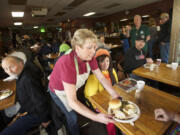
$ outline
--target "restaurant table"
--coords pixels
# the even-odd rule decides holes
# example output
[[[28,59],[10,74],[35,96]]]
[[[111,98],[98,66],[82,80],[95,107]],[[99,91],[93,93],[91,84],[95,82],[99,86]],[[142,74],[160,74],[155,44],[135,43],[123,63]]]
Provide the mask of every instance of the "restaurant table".
[[[158,68],[157,70],[156,68],[152,71],[148,70],[150,69],[145,68],[142,66],[134,70],[133,69],[133,74],[135,74],[135,75],[150,79],[161,82],[167,84],[172,85],[178,87],[180,87],[180,67],[179,67],[175,70],[172,69],[172,68],[165,66],[168,64],[162,63],[161,63],[159,67]]]
[[[13,81],[9,81],[3,82],[5,81],[0,80],[0,91],[3,90],[8,89],[13,90],[13,94],[10,96],[2,100],[0,100],[0,110],[3,110],[13,105],[14,105],[15,101],[16,93],[16,81],[15,80]]]
[[[123,90],[117,86],[113,86],[115,90],[119,93],[123,100],[127,100],[133,102],[137,105],[139,106],[141,114],[140,115],[139,119],[138,119],[134,122],[134,126],[128,123],[122,123],[116,122],[115,125],[123,132],[127,135],[161,135],[171,126],[172,122],[167,122],[167,123],[155,120],[154,115],[154,109],[157,108],[163,108],[167,110],[167,111],[178,112],[180,109],[180,98],[177,97],[164,92],[159,90],[145,85],[144,89],[141,92],[140,99],[137,101],[134,97],[135,90],[129,93],[127,93]],[[88,98],[90,102],[98,108],[101,112],[106,113],[107,113],[108,108],[108,104],[111,98],[107,91],[106,92],[105,90],[101,92],[89,98]]]

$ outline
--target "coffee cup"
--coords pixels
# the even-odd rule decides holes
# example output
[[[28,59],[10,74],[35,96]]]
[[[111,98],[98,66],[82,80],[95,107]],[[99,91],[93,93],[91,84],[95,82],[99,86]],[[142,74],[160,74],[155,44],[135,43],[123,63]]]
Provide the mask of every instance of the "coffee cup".
[[[136,90],[137,92],[142,90],[143,89],[145,85],[145,81],[141,80],[137,81],[136,87],[138,89]]]
[[[178,63],[176,62],[172,62],[171,66],[173,70],[176,70],[178,66]]]
[[[156,59],[156,64],[159,66],[161,63],[161,59]]]

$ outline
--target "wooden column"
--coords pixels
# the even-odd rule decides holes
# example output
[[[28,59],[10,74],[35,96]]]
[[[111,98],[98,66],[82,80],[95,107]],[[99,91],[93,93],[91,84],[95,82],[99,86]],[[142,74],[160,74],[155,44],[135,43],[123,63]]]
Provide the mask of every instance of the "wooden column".
[[[2,40],[2,32],[0,30],[0,57],[3,53]]]
[[[173,9],[172,24],[171,35],[170,46],[170,50],[169,61],[170,63],[174,61],[178,61],[178,55],[180,58],[180,20],[179,22],[180,14],[180,0],[174,0]]]

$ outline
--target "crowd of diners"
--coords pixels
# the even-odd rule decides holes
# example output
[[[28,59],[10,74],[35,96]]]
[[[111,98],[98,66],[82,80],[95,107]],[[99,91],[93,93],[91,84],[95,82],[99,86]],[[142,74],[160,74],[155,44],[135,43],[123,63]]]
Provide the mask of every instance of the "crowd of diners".
[[[133,70],[147,63],[153,63],[154,56],[153,47],[158,44],[160,48],[160,57],[164,63],[168,63],[171,21],[167,13],[163,13],[160,17],[161,21],[160,31],[156,34],[150,33],[150,28],[148,26],[141,24],[141,15],[134,15],[134,25],[132,28],[124,26],[122,35],[123,39],[122,42],[127,49],[125,49],[123,62],[115,61],[115,68],[111,56],[111,45],[106,45],[102,36],[99,41],[97,37],[91,30],[85,29],[77,29],[70,42],[63,42],[61,43],[56,40],[49,42],[42,40],[38,40],[34,41],[31,37],[27,36],[23,38],[21,47],[16,46],[17,50],[9,50],[8,54],[2,58],[1,65],[5,72],[1,71],[1,79],[4,78],[3,73],[16,78],[16,104],[12,107],[8,108],[1,112],[7,121],[8,125],[9,120],[16,119],[13,123],[9,124],[5,129],[0,132],[0,135],[24,135],[34,127],[41,125],[46,128],[48,134],[56,135],[63,125],[65,125],[67,133],[71,135],[80,135],[77,113],[89,119],[106,125],[105,131],[110,135],[120,134],[124,134],[117,130],[113,123],[115,122],[111,115],[102,113],[92,104],[88,101],[88,97],[92,96],[106,89],[112,98],[117,98],[122,99],[121,95],[116,92],[112,86],[126,77],[130,77],[139,80],[151,81],[132,74]],[[169,112],[158,107],[155,111],[155,119],[162,121],[169,121],[171,120],[180,123],[180,115]],[[51,53],[59,53],[59,57],[54,60],[46,58],[45,56]],[[84,102],[81,102],[78,97],[78,90],[82,88],[83,87]],[[48,64],[49,62],[54,64],[53,69],[50,69]],[[11,118],[7,118],[9,113],[11,113]],[[156,28],[154,25],[152,29]],[[155,37],[151,36],[154,34]]]

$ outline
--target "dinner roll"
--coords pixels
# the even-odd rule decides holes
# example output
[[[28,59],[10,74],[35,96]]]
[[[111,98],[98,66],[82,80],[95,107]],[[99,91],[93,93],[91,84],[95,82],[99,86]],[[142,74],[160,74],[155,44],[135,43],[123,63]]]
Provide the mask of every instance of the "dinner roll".
[[[113,109],[117,109],[121,107],[122,103],[119,99],[112,99],[109,103],[109,105],[110,109],[115,110]]]

